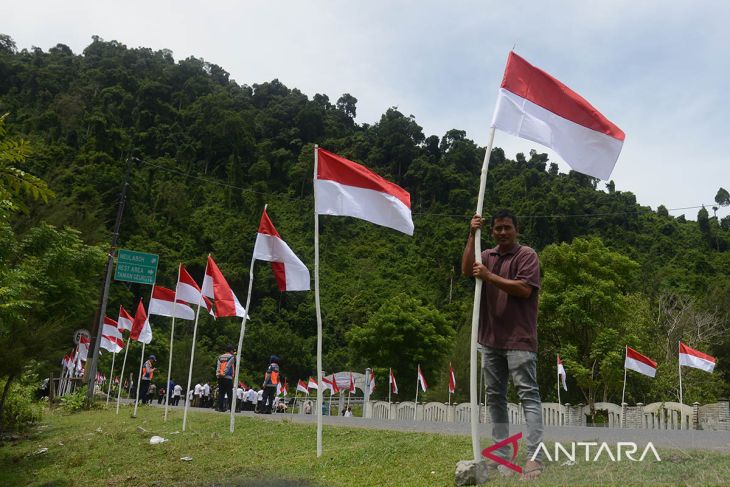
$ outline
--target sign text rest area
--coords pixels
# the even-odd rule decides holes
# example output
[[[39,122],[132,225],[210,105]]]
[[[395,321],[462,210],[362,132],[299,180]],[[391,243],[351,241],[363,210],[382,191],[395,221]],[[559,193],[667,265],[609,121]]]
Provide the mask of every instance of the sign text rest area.
[[[152,285],[156,282],[156,275],[159,259],[158,255],[145,253],[129,250],[119,249],[117,255],[117,263],[114,280],[143,284]]]

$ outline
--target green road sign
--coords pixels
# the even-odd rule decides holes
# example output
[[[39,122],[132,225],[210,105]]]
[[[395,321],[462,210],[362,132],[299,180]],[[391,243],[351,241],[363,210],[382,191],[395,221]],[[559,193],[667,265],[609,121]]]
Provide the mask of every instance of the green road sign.
[[[123,281],[151,285],[155,283],[156,279],[156,275],[159,259],[158,255],[139,252],[129,250],[119,249],[117,256],[117,264],[114,279],[119,281]]]

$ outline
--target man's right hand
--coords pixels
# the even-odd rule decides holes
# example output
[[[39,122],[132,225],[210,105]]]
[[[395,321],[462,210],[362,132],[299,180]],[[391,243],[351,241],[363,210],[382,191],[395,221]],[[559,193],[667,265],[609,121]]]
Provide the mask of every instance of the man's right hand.
[[[485,221],[479,214],[475,214],[472,218],[470,224],[470,235],[473,237],[478,229],[482,229]]]

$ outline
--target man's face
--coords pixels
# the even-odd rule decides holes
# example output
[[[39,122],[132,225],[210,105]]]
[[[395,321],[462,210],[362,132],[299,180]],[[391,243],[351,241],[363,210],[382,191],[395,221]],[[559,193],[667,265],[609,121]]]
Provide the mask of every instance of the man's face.
[[[496,218],[492,226],[492,236],[500,247],[511,247],[516,241],[517,235],[517,231],[511,218]]]

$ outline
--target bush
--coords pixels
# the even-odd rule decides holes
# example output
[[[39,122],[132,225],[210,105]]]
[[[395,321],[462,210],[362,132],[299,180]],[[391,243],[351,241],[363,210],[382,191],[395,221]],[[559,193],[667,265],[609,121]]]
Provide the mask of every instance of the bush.
[[[98,401],[88,401],[86,397],[87,391],[87,386],[81,386],[72,392],[61,397],[60,400],[62,410],[68,413],[74,413],[82,410],[99,409],[103,409],[102,403]]]
[[[37,387],[33,385],[16,382],[12,384],[8,393],[4,406],[2,422],[3,428],[7,431],[20,431],[24,430],[41,419],[43,408],[41,404],[33,400]],[[4,390],[5,380],[0,383],[0,390]]]

